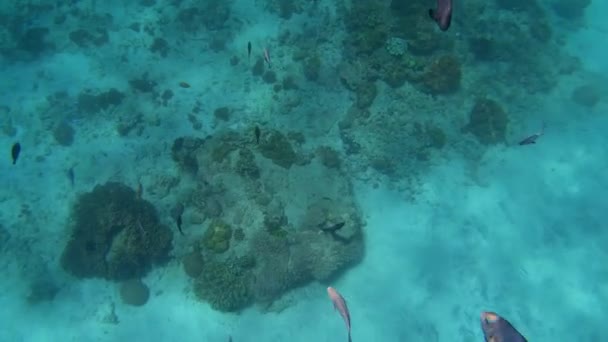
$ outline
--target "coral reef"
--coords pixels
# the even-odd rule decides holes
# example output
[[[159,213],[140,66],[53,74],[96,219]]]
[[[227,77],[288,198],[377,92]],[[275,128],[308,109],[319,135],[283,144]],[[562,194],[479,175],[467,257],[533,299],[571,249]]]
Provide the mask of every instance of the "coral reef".
[[[208,302],[215,310],[232,312],[241,310],[250,305],[253,299],[253,295],[250,288],[252,279],[251,266],[251,261],[246,259],[240,259],[230,258],[225,261],[212,261],[206,264],[201,274],[197,279],[195,285],[195,294],[201,299]]]
[[[395,57],[399,57],[405,54],[407,50],[407,42],[403,39],[396,37],[392,37],[387,40],[386,47],[387,52],[391,55]]]
[[[198,138],[182,137],[176,139],[173,143],[171,150],[172,159],[177,162],[178,166],[182,169],[192,174],[196,174],[199,167],[194,151],[205,142],[201,139]]]
[[[265,305],[270,305],[275,300],[288,290],[299,284],[305,279],[304,275],[298,273],[290,269],[290,253],[288,240],[284,238],[273,236],[263,231],[256,233],[250,241],[250,246],[251,250],[255,251],[258,266],[254,272],[254,277],[251,288],[255,299],[258,303]]]
[[[77,100],[77,107],[79,112],[85,114],[94,114],[100,111],[107,110],[108,108],[117,106],[121,104],[126,96],[121,92],[113,88],[112,88],[107,91],[95,94],[93,91],[89,90],[84,91],[79,94]]]
[[[190,206],[201,221],[210,218],[206,211],[210,201],[221,202],[225,209],[220,217],[212,218],[203,237],[196,244],[194,251],[181,259],[187,274],[195,279],[195,291],[200,299],[210,303],[216,310],[237,311],[253,303],[268,305],[295,287],[317,279],[327,279],[337,275],[351,265],[359,261],[363,253],[362,222],[354,202],[350,183],[341,173],[327,168],[339,168],[342,162],[338,151],[327,145],[318,149],[319,158],[309,160],[311,167],[299,162],[299,155],[314,155],[309,151],[293,150],[305,148],[305,137],[299,132],[284,133],[265,128],[258,144],[252,140],[250,126],[241,130],[218,132],[188,154],[196,157],[200,175],[197,188],[190,191]],[[320,221],[309,224],[305,223],[308,204],[313,205],[317,198],[337,198],[324,204]],[[301,261],[293,258],[296,243],[298,258],[306,258]],[[290,167],[297,162],[301,167]],[[290,191],[281,191],[287,186]],[[310,213],[311,220],[315,213]]]
[[[238,159],[236,165],[236,170],[241,176],[253,179],[258,179],[260,176],[260,170],[255,161],[255,157],[252,151],[246,148],[239,149]]]
[[[193,278],[197,278],[201,273],[203,269],[204,265],[204,261],[201,253],[200,248],[195,248],[195,250],[187,254],[182,257],[182,264],[185,272],[189,277]]]
[[[372,53],[376,50],[383,47],[389,35],[390,30],[390,26],[387,22],[387,12],[382,3],[378,2],[357,1],[353,3],[346,17],[346,25],[349,35],[346,40],[347,48],[352,55],[368,55]]]
[[[86,193],[79,197],[72,211],[71,219],[72,225],[70,238],[61,256],[61,265],[67,271],[80,278],[99,277],[112,280],[124,280],[143,276],[150,270],[153,264],[165,261],[172,246],[172,233],[170,228],[160,224],[156,211],[152,204],[138,197],[134,190],[120,183],[110,182],[95,187],[92,192]]]
[[[327,281],[336,276],[348,266],[361,260],[363,256],[363,250],[359,244],[345,244],[328,234],[319,235],[316,231],[303,231],[294,238],[294,242],[290,247],[290,255],[292,263],[291,268],[307,276],[308,280],[313,279],[319,281]]]
[[[571,96],[571,100],[576,103],[580,105],[585,107],[592,108],[600,101],[601,97],[601,92],[598,87],[591,84],[586,84],[577,87],[572,91]]]
[[[232,230],[231,226],[224,222],[218,219],[214,219],[209,225],[203,237],[202,244],[205,249],[212,251],[216,253],[224,253],[229,249],[230,245],[230,241],[232,237]]]
[[[585,9],[591,4],[591,0],[554,0],[551,5],[556,14],[565,19],[573,20],[581,18],[584,14]]]
[[[469,122],[465,128],[465,130],[472,133],[478,140],[481,144],[490,145],[500,143],[505,141],[508,122],[508,116],[502,107],[495,101],[490,99],[480,98],[476,100],[476,101],[469,115]]]
[[[297,156],[287,137],[277,130],[268,130],[260,140],[259,149],[261,154],[265,157],[271,160],[276,164],[284,168],[289,169],[296,161]]]
[[[330,168],[339,169],[342,162],[339,154],[336,150],[329,146],[320,146],[316,151],[318,157],[320,158],[321,162],[325,167]]]
[[[215,109],[214,112],[214,118],[222,121],[228,121],[230,117],[232,111],[230,108],[223,106],[225,107],[220,107]]]
[[[55,138],[56,142],[63,146],[68,146],[72,145],[74,138],[75,131],[73,127],[69,123],[63,120],[53,129],[53,137]]]
[[[303,64],[304,74],[308,81],[316,81],[318,80],[321,67],[321,60],[319,56],[315,54],[315,55],[309,57],[304,60]]]
[[[436,95],[453,93],[459,89],[461,77],[461,68],[460,63],[456,57],[449,55],[445,55],[435,60],[428,66],[426,71],[422,76],[420,80],[421,89],[427,92]]]

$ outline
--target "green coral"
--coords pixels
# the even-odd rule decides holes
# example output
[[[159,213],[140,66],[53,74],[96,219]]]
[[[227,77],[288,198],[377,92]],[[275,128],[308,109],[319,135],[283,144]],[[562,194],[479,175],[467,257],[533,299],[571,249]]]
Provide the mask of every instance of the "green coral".
[[[253,298],[250,288],[252,278],[251,273],[248,267],[250,263],[245,263],[237,259],[229,259],[223,262],[217,261],[213,261],[206,264],[201,274],[197,279],[195,286],[195,293],[199,298],[208,302],[216,310],[227,312],[234,312],[245,308],[252,302]]]
[[[470,132],[483,144],[490,145],[499,143],[505,141],[506,131],[508,123],[508,116],[501,106],[496,101],[489,99],[481,98],[476,100],[475,104],[470,113],[469,122],[465,129]]]
[[[232,230],[231,226],[224,222],[218,219],[214,219],[211,223],[205,233],[202,240],[203,246],[207,249],[216,253],[223,253],[229,249],[230,245],[230,240],[232,236]]]
[[[124,280],[143,276],[151,269],[152,265],[166,260],[172,245],[172,232],[168,227],[160,224],[156,211],[152,204],[138,197],[134,190],[121,183],[110,182],[95,187],[93,191],[80,196],[72,211],[73,224],[70,238],[61,256],[61,265],[67,271],[80,278],[100,277],[112,280]]]
[[[282,167],[288,169],[296,162],[297,156],[289,140],[281,132],[274,130],[272,130],[267,132],[261,140],[259,146],[261,154],[265,157],[273,161],[277,165]]]

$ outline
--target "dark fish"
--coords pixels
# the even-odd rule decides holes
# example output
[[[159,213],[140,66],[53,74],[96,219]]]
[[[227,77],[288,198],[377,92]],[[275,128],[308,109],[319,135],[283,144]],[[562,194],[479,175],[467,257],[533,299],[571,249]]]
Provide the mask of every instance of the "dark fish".
[[[541,130],[537,133],[531,135],[527,137],[519,142],[519,145],[522,145],[535,144],[537,139],[544,134],[544,132],[545,124],[543,123],[542,127],[541,125]]]
[[[13,144],[11,151],[12,160],[12,164],[15,165],[20,154],[21,148],[21,146],[19,142],[17,142]]]
[[[248,60],[250,59],[252,46],[251,47],[251,42],[248,42],[247,46],[248,56]]]
[[[72,166],[67,170],[66,174],[71,185],[73,187],[75,182],[74,167]]]
[[[437,0],[437,8],[434,10],[429,8],[429,14],[432,19],[437,23],[439,27],[442,31],[446,31],[450,27],[452,14],[452,0]]]
[[[263,53],[264,59],[267,63],[269,68],[271,68],[272,64],[269,51],[268,48],[264,48]]]
[[[181,215],[176,217],[176,224],[181,235],[185,235],[184,234],[182,230],[182,217]]]
[[[231,336],[229,334],[228,341],[228,342],[232,342],[233,340]]]
[[[177,203],[171,210],[171,215],[176,222],[177,228],[181,235],[185,235],[184,234],[182,230],[182,215],[184,211],[184,207],[182,203]]]
[[[481,312],[481,327],[486,342],[527,342],[526,338],[521,335],[508,321],[497,314],[493,312]]]
[[[525,138],[525,139],[519,142],[519,145],[522,145],[535,144],[537,139],[541,136],[541,135],[537,133]]]
[[[138,180],[138,184],[136,192],[136,199],[141,200],[143,197],[144,189],[142,184]]]
[[[340,222],[326,227],[324,223],[319,224],[319,228],[323,231],[328,232],[334,232],[342,228],[345,224],[345,222]]]
[[[260,128],[257,126],[255,126],[254,131],[255,138],[256,144],[259,144],[260,137],[261,133]]]
[[[179,86],[183,88],[189,88],[191,87],[189,83],[185,82],[181,81],[183,82],[179,82]]]

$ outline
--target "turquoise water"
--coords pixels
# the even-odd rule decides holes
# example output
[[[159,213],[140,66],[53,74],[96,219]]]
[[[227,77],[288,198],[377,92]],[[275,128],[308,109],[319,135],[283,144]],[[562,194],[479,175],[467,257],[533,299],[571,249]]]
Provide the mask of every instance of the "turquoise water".
[[[508,320],[530,341],[601,341],[608,300],[608,236],[604,225],[607,157],[608,65],[604,43],[608,28],[603,16],[608,7],[599,1],[551,0],[540,2],[505,0],[456,2],[450,29],[442,32],[427,14],[436,1],[286,1],[278,0],[101,2],[5,1],[0,9],[0,145],[6,151],[0,161],[0,322],[0,341],[347,341],[347,328],[326,294],[328,285],[337,289],[349,304],[353,341],[484,341],[478,318],[482,311],[495,311]],[[535,144],[519,145],[521,140],[540,132]],[[17,142],[21,153],[11,155]]]

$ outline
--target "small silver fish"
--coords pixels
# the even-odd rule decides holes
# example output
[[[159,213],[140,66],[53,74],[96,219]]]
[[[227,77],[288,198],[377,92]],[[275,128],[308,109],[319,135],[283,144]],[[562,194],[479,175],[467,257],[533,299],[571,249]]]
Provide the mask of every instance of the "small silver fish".
[[[545,124],[543,123],[540,131],[529,136],[525,138],[519,142],[519,145],[524,145],[535,144],[537,139],[543,135],[544,134]]]

